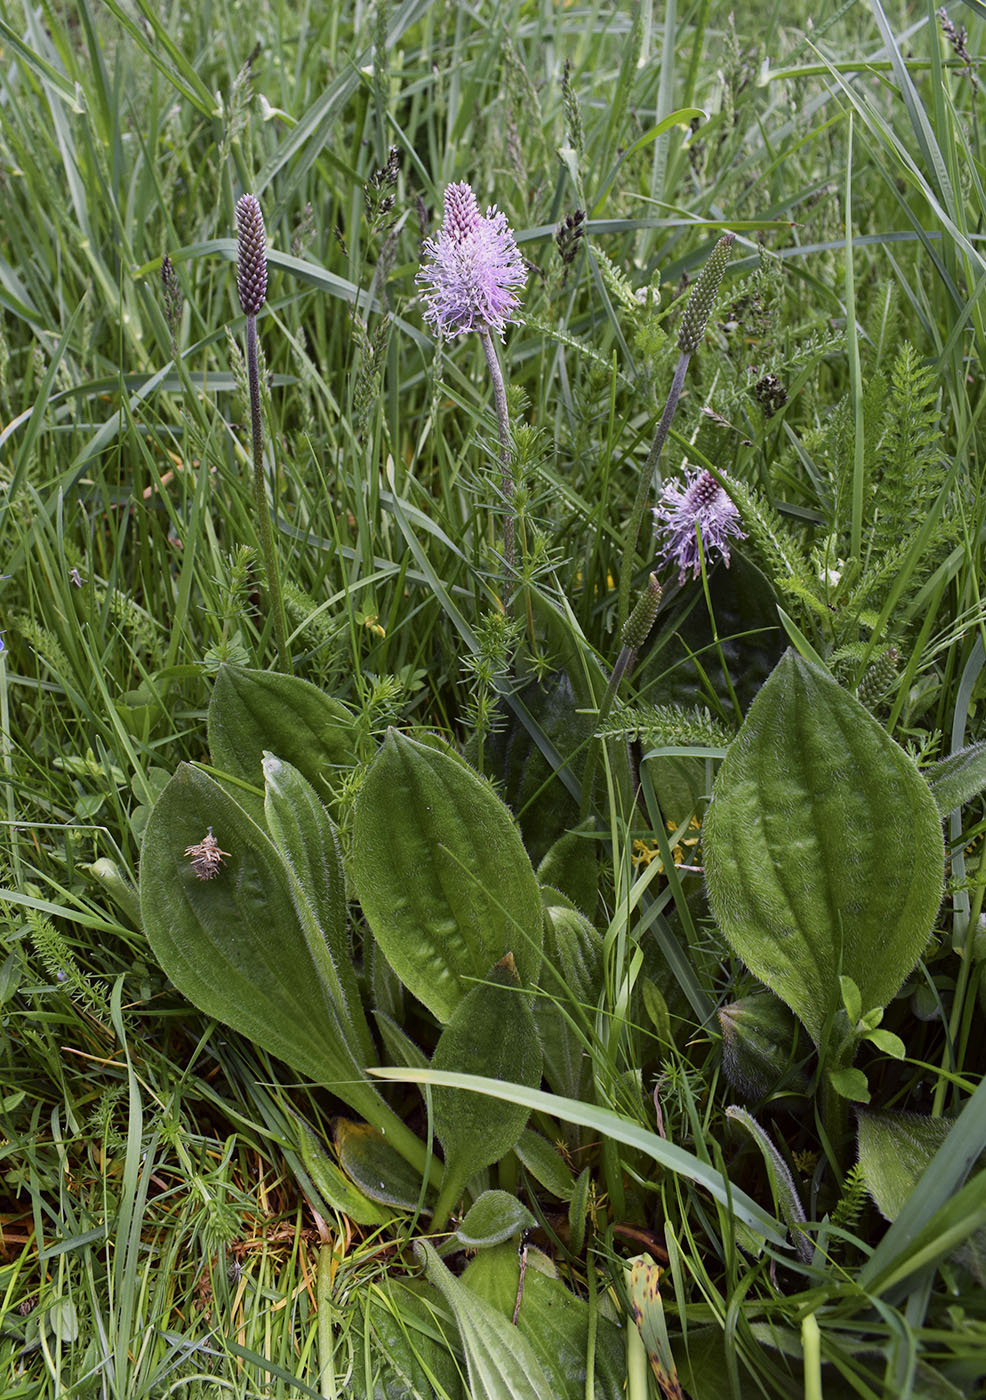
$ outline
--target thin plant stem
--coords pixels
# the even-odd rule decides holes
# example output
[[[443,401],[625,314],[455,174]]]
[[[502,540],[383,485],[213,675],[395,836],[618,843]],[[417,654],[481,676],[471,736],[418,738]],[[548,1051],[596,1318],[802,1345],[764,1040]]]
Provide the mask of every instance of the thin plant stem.
[[[338,1394],[334,1355],[335,1341],[332,1314],[333,1305],[332,1292],[332,1281],[334,1254],[332,1244],[322,1242],[319,1251],[317,1286],[319,1384],[319,1391],[324,1400],[336,1400]]]
[[[622,681],[632,668],[636,659],[638,648],[625,644],[621,649],[598,710],[596,722],[598,728],[609,715],[619,687]],[[604,741],[600,739],[599,743],[591,742],[583,774],[581,786],[580,821],[584,821],[589,816],[591,805],[591,796],[600,747]]]
[[[492,382],[497,419],[500,448],[501,476],[501,491],[505,504],[503,536],[503,553],[505,570],[504,589],[504,608],[508,609],[513,586],[515,570],[515,519],[513,503],[514,487],[512,468],[512,447],[505,385],[501,366],[489,328],[483,325],[479,331]]]
[[[291,661],[288,649],[285,618],[280,588],[270,511],[268,507],[263,456],[263,428],[259,373],[256,315],[248,315],[246,319],[246,354],[251,414],[252,453],[257,521],[264,556],[268,595],[271,606],[280,667],[284,672],[291,673]]]
[[[624,536],[618,602],[617,626],[621,630],[629,615],[629,602],[635,552],[648,496],[653,487],[652,478],[660,458],[680,397],[691,353],[683,350],[680,355],[662,415],[648,456],[641,470],[636,495]]]

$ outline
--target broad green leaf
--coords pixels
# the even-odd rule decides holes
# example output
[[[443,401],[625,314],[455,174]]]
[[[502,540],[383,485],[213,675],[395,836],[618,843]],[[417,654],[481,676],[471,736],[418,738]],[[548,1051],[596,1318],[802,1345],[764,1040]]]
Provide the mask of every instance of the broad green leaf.
[[[501,1312],[450,1272],[427,1241],[422,1240],[413,1247],[423,1261],[428,1279],[442,1294],[453,1313],[458,1326],[468,1372],[470,1395],[484,1400],[560,1400],[541,1366],[529,1341],[520,1328],[513,1326]]]
[[[501,1244],[537,1224],[534,1215],[514,1196],[502,1190],[489,1190],[482,1193],[465,1214],[453,1237],[459,1246],[471,1249]]]
[[[297,677],[227,665],[220,666],[208,709],[208,741],[213,764],[225,772],[257,787],[261,781],[261,764],[264,751],[271,751],[300,771],[324,801],[332,795],[337,774],[351,769],[356,762],[354,721],[350,711],[338,701],[324,694],[314,685]]]
[[[557,902],[552,891],[545,890],[545,966],[542,976],[542,993],[535,999],[534,1018],[543,1047],[546,1079],[556,1092],[574,1098],[589,1097],[588,1084],[591,1079],[591,1063],[585,1048],[585,1036],[576,1028],[594,1013],[602,979],[603,938],[582,914]]]
[[[359,1315],[358,1333],[368,1341],[375,1382],[367,1387],[365,1367],[356,1363],[345,1391],[360,1400],[466,1400],[460,1363],[457,1359],[458,1337],[440,1293],[423,1279],[393,1277],[384,1274],[370,1286],[352,1289],[352,1303]]]
[[[872,1112],[861,1109],[858,1116],[858,1146],[859,1160],[869,1192],[886,1221],[895,1221],[917,1182],[948,1135],[955,1120],[897,1111]]]
[[[900,1037],[892,1032],[884,1030],[872,1030],[864,1038],[892,1058],[900,1060],[905,1058],[906,1052],[906,1047]]]
[[[584,828],[568,831],[558,838],[546,853],[536,871],[541,886],[558,888],[585,915],[591,918],[595,913],[598,880],[597,837],[589,829],[595,825],[588,822]]]
[[[213,778],[183,763],[158,800],[146,825],[140,865],[141,919],[156,958],[179,991],[204,1012],[229,1025],[316,1082],[329,1087],[360,1113],[383,1105],[364,1075],[364,1060],[355,1058],[349,1019],[334,1004],[309,946],[319,919],[269,836]],[[201,842],[209,828],[227,855],[213,879],[198,879],[185,849]],[[305,928],[299,918],[298,907],[304,910]]]
[[[940,816],[929,789],[910,758],[891,739],[863,706],[823,671],[790,649],[756,698],[719,771],[703,829],[706,879],[712,910],[728,942],[759,979],[791,1006],[818,1045],[841,1000],[839,975],[853,978],[867,1009],[889,1003],[928,941],[943,889],[944,847]]]
[[[341,1168],[363,1193],[374,1201],[405,1210],[417,1208],[421,1192],[421,1178],[393,1148],[382,1134],[369,1124],[337,1118],[333,1123],[333,1137]]]
[[[522,994],[510,954],[461,1000],[438,1040],[432,1062],[433,1069],[485,1075],[534,1087],[541,1081],[542,1053],[528,999]],[[432,1095],[435,1132],[443,1147],[445,1166],[442,1199],[453,1199],[473,1174],[499,1160],[515,1146],[530,1116],[525,1107],[451,1088],[435,1088]]]
[[[52,1333],[62,1344],[69,1344],[77,1341],[80,1334],[77,1312],[74,1302],[68,1297],[57,1297],[50,1305],[45,1314],[45,1320]]]
[[[833,1089],[842,1097],[853,1102],[868,1103],[871,1097],[867,1077],[861,1069],[850,1067],[841,1067],[827,1071],[827,1078]]]
[[[521,1163],[540,1185],[560,1200],[567,1201],[571,1198],[574,1185],[571,1169],[555,1147],[537,1132],[528,1128],[522,1134],[515,1147],[516,1155]]]
[[[925,770],[924,774],[941,815],[945,816],[986,789],[986,742],[979,742],[945,758]]]
[[[297,882],[292,888],[295,909],[321,981],[350,1040],[352,1052],[365,1064],[376,1060],[376,1052],[362,1007],[347,930],[347,911],[345,879],[335,829],[312,786],[295,768],[269,753],[264,755],[265,813],[270,836]]]
[[[528,1254],[515,1330],[527,1340],[551,1386],[553,1400],[583,1400],[588,1392],[598,1400],[615,1400],[624,1394],[625,1366],[624,1347],[619,1329],[608,1318],[596,1317],[595,1361],[592,1387],[587,1393],[586,1376],[591,1304],[577,1298],[541,1264],[549,1263],[532,1247]],[[516,1246],[505,1245],[478,1254],[463,1273],[461,1282],[496,1311],[505,1322],[512,1319],[518,1296],[520,1260]]]
[[[391,729],[369,770],[358,797],[353,818],[353,874],[363,911],[377,942],[406,987],[445,1024],[474,983],[506,954],[512,952],[524,987],[537,985],[544,928],[539,885],[510,813],[488,785],[463,762],[448,752],[424,745]]]
[[[845,976],[839,976],[841,998],[851,1027],[857,1027],[862,1015],[862,1001],[860,991],[853,979]]]
[[[859,1285],[869,1290],[876,1281],[895,1277],[912,1267],[915,1240],[932,1231],[934,1222],[947,1212],[964,1189],[962,1185],[971,1169],[986,1150],[986,1079],[982,1079],[956,1118],[949,1123],[949,1133],[929,1165],[930,1169],[923,1172],[890,1228],[860,1272]]]
[[[293,1127],[297,1137],[299,1155],[315,1189],[330,1208],[348,1217],[357,1224],[369,1227],[384,1224],[393,1218],[392,1211],[358,1190],[330,1157],[315,1132],[299,1116],[293,1118]]]
[[[946,1140],[956,1126],[954,1118],[934,1118],[902,1111],[863,1112],[859,1112],[858,1135],[859,1161],[868,1190],[885,1219],[894,1222],[901,1217]],[[982,1286],[986,1243],[986,1171],[981,1170],[958,1191],[946,1194],[944,1203],[921,1231],[911,1233],[904,1248],[904,1262],[897,1261],[896,1275],[901,1279],[951,1253],[957,1262],[970,1270]],[[889,1273],[880,1291],[894,1283],[894,1273]]]

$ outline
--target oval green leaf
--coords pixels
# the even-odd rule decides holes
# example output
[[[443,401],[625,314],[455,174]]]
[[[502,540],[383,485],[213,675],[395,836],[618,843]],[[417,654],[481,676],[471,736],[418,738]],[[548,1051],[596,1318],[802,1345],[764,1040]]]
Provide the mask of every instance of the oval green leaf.
[[[404,985],[445,1024],[474,983],[511,950],[524,987],[536,986],[540,966],[543,926],[539,885],[511,815],[487,783],[452,753],[427,746],[390,729],[363,785],[354,812],[352,873],[364,913],[377,942]]]
[[[493,1189],[482,1193],[464,1216],[453,1237],[459,1247],[470,1248],[491,1247],[504,1242],[537,1224],[535,1217],[516,1197],[505,1191]]]
[[[229,1025],[316,1082],[330,1087],[358,1112],[372,1112],[383,1104],[364,1074],[363,1062],[354,1057],[350,1019],[341,1020],[308,945],[319,929],[318,915],[308,904],[302,887],[268,836],[218,782],[193,767],[182,764],[155,805],[145,830],[140,867],[141,917],[154,954],[177,989],[204,1012]],[[198,879],[185,849],[200,843],[210,827],[226,856],[212,879]]]
[[[541,1080],[542,1052],[528,998],[521,993],[512,957],[508,956],[490,972],[489,979],[474,986],[455,1011],[438,1041],[432,1062],[434,1069],[476,1074],[535,1087]],[[436,1087],[432,1092],[435,1131],[443,1147],[445,1159],[443,1198],[452,1197],[475,1172],[498,1161],[515,1146],[527,1123],[530,1111],[524,1106],[448,1087]]]
[[[821,669],[789,650],[759,693],[718,774],[703,830],[706,877],[712,910],[729,944],[759,979],[794,1010],[818,1046],[841,1001],[839,976],[851,977],[859,989],[864,1007],[883,1007],[891,1000],[927,943],[943,892],[944,846],[939,812],[924,777],[866,709]]]
[[[265,750],[275,753],[302,773],[323,800],[333,793],[335,772],[352,768],[357,761],[353,716],[343,704],[320,691],[315,685],[296,677],[224,664],[219,669],[208,709],[208,741],[213,764],[222,771],[258,787],[261,782],[261,762]]]

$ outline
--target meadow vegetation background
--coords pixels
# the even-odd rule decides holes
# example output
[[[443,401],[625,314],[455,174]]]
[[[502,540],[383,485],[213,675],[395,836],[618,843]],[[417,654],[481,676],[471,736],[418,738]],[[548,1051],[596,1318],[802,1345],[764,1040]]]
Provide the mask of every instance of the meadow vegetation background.
[[[944,1396],[980,1394],[986,1367],[984,995],[981,757],[940,765],[984,736],[983,288],[982,3],[765,4],[411,0],[342,5],[84,0],[26,5],[0,0],[0,800],[4,834],[0,987],[0,1389],[5,1397],[436,1395]],[[421,1174],[379,1192],[350,1148],[354,1208],[325,1161],[339,1100],[178,994],[151,948],[137,892],[147,821],[180,762],[220,769],[208,709],[225,677],[281,672],[254,491],[233,210],[244,191],[257,195],[267,225],[269,290],[259,323],[267,468],[291,672],[347,708],[347,747],[325,791],[347,865],[356,966],[379,1064],[421,1068],[441,1028],[379,957],[353,898],[353,833],[368,772],[388,729],[460,752],[515,813],[533,867],[596,960],[582,982],[542,982],[569,1097],[620,1117],[624,1139],[540,1103],[524,1139],[480,1180],[520,1203],[481,1234],[474,1304],[459,1293],[465,1236],[443,1266],[410,1244],[428,1229]],[[797,665],[852,731],[863,711],[933,792],[945,825],[944,897],[920,958],[875,1005],[856,986],[885,958],[878,910],[857,981],[824,971],[824,992],[852,1045],[826,1069],[811,1016],[793,993],[770,999],[709,914],[701,824],[718,767],[767,677]],[[710,469],[732,497],[744,528],[728,569],[705,557],[697,579],[664,566],[662,611],[615,696],[605,686],[620,651],[620,583],[636,598],[660,562],[647,524],[634,551],[626,527],[676,365],[681,307],[724,230],[736,236],[715,307],[690,365],[658,477]],[[478,336],[438,341],[424,320],[416,272],[454,180],[505,213],[529,268],[521,313],[500,348],[512,421],[516,579],[505,588],[498,420]],[[899,781],[889,770],[843,801],[871,816],[843,829],[837,788],[832,804],[832,890],[868,832],[893,871],[913,858],[882,819]],[[517,1272],[519,1243],[571,1301],[537,1312],[521,1350],[493,1258]],[[386,1101],[424,1135],[421,1091],[395,1083]],[[725,1174],[743,1202],[714,1196]]]

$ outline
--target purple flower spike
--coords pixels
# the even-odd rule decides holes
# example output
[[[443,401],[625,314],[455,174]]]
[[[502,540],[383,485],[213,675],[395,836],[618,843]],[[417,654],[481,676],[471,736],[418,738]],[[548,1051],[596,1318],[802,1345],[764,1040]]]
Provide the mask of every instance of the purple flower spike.
[[[437,333],[450,337],[472,330],[494,329],[501,337],[520,301],[512,289],[526,282],[526,270],[505,215],[492,206],[482,216],[473,190],[467,182],[447,186],[444,197],[444,221],[435,239],[424,240],[424,262],[416,279],[424,288],[425,319]]]
[[[664,484],[660,500],[653,512],[662,563],[676,562],[679,569],[679,583],[683,583],[690,569],[695,579],[701,571],[696,528],[700,531],[706,561],[710,562],[716,552],[720,555],[728,568],[730,560],[728,537],[747,538],[739,523],[739,513],[733,502],[708,471],[686,472],[686,485],[670,480]]]

